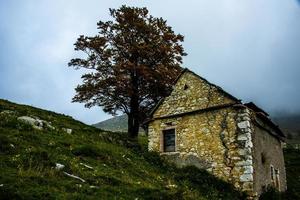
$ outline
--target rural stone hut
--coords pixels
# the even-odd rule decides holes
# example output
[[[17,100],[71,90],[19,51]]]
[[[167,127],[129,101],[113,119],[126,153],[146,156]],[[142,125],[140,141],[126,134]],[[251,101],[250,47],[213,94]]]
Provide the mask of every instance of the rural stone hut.
[[[151,114],[152,118],[148,123],[149,150],[159,152],[168,159],[180,166],[193,165],[200,168],[204,168],[213,174],[222,179],[231,183],[240,190],[245,191],[252,197],[257,197],[267,186],[271,185],[275,187],[280,191],[286,190],[286,177],[282,147],[284,135],[280,129],[269,119],[268,114],[254,104],[250,103],[244,104],[236,98],[215,85],[187,69],[185,69],[178,78],[170,95],[161,101],[156,107]]]

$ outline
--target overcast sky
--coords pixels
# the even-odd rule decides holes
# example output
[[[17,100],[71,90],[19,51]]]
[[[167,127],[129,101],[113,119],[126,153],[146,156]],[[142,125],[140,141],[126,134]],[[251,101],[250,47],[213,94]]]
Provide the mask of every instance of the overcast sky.
[[[75,86],[81,82],[80,78],[82,71],[76,71],[72,68],[66,67],[69,60],[77,55],[73,45],[79,35],[93,36],[97,33],[96,26],[97,21],[101,20],[105,21],[110,19],[108,8],[117,8],[124,4],[134,6],[146,6],[154,17],[162,17],[168,21],[168,25],[172,26],[176,33],[182,33],[185,37],[184,47],[188,55],[184,59],[183,66],[188,68],[224,89],[244,102],[253,101],[267,111],[273,113],[277,111],[300,112],[300,5],[299,0],[192,0],[185,1],[179,0],[150,1],[134,0],[125,1],[107,0],[28,0],[24,1],[10,0],[0,0],[0,98],[51,110],[73,116],[75,118],[89,124],[101,121],[110,117],[99,108],[87,109],[83,104],[71,103]]]

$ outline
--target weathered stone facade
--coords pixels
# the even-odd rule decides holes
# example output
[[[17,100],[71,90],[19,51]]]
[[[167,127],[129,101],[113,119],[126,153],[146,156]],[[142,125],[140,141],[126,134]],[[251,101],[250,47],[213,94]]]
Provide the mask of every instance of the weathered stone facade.
[[[266,129],[267,125],[266,125],[259,119],[254,119],[256,122],[254,126],[255,130],[253,134],[253,141],[255,145],[253,149],[253,156],[254,160],[253,165],[255,169],[254,178],[256,180],[254,184],[254,190],[260,193],[263,187],[267,185],[272,185],[276,187],[281,191],[285,191],[287,186],[286,181],[285,167],[284,162],[282,148],[282,143],[275,137],[270,137],[270,133],[274,133],[274,130],[270,129]],[[275,178],[273,181],[272,179],[270,170],[271,166],[276,170],[278,170],[279,180],[277,187],[276,185],[276,171],[273,178]]]
[[[257,196],[261,191],[262,184],[257,183],[261,177],[256,169],[258,161],[257,155],[261,150],[268,151],[263,145],[264,141],[260,141],[260,137],[264,137],[268,141],[268,148],[275,148],[274,153],[269,155],[271,157],[278,157],[275,165],[283,174],[280,178],[280,187],[283,191],[285,187],[285,176],[283,158],[281,147],[281,141],[275,136],[271,135],[266,131],[262,133],[257,132],[257,126],[253,124],[254,117],[256,120],[256,112],[252,109],[244,105],[237,99],[204,79],[189,71],[185,70],[177,81],[171,94],[160,103],[152,114],[153,118],[148,124],[149,150],[159,152],[168,159],[180,166],[191,165],[206,169],[216,176],[234,184],[235,187],[241,190],[246,191],[252,196]],[[175,129],[175,152],[164,152],[164,141],[163,130]],[[255,146],[259,141],[260,145]],[[265,181],[266,184],[271,182]],[[271,158],[269,162],[273,162]]]

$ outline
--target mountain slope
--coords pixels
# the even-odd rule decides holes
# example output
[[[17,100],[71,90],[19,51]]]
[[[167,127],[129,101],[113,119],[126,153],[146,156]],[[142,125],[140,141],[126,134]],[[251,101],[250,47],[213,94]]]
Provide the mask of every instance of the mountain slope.
[[[126,114],[123,115],[114,117],[98,123],[91,125],[102,130],[114,132],[120,132],[127,133],[128,129],[128,118]],[[145,133],[144,129],[140,127],[139,132],[141,135],[145,135]]]
[[[84,124],[67,116],[36,108],[12,103],[4,100],[0,100],[0,199],[242,199],[241,194],[233,189],[232,185],[224,182],[201,170],[191,167],[179,169],[165,162],[155,153],[146,151],[146,137],[140,137],[140,144],[134,143],[126,138],[126,134],[106,132]]]
[[[286,114],[284,115],[279,115],[275,117],[274,116],[274,121],[279,124],[280,127],[285,133],[287,135],[288,143],[296,143],[300,144],[300,114],[289,114],[291,115]]]
[[[92,125],[93,126],[100,129],[115,132],[127,132],[127,122],[128,118],[127,115],[120,115],[122,116],[117,116],[106,120]]]

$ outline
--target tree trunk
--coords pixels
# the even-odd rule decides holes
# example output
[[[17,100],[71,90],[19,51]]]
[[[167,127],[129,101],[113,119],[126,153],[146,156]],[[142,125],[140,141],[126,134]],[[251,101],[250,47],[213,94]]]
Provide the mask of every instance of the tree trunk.
[[[138,105],[138,101],[134,102],[132,102],[133,107],[131,107],[131,110],[129,114],[128,115],[128,131],[129,137],[134,138],[136,138],[138,136],[139,128],[139,117],[138,110],[139,112]]]
[[[128,116],[128,131],[129,137],[134,138],[135,138],[138,136],[139,128],[139,103],[138,86],[138,82],[135,70],[131,75],[132,84],[132,88],[133,92],[131,96],[130,103],[130,112]]]
[[[135,132],[133,130],[134,125],[133,121],[134,122],[132,113],[130,112],[128,115],[128,133],[129,137],[133,137],[131,135],[131,133]]]

